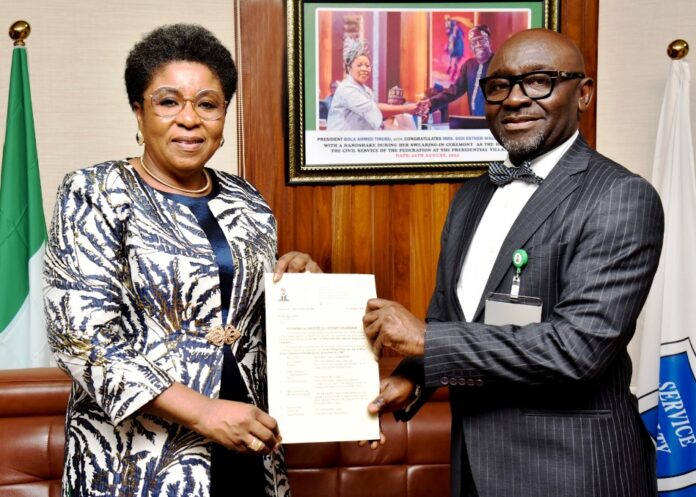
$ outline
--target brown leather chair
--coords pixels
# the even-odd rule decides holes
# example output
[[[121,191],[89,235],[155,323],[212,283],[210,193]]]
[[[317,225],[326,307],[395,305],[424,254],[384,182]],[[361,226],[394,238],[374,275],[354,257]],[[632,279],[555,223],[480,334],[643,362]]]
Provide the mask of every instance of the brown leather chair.
[[[67,401],[71,383],[68,377],[57,368],[37,368],[0,371],[0,495],[4,497],[32,497],[59,496],[64,456],[64,421]]]
[[[311,444],[292,444],[285,447],[293,497],[447,497],[450,491],[449,470],[450,414],[446,391],[442,390],[408,423],[397,423],[390,414],[382,417],[382,427],[388,442],[374,451],[351,442]],[[64,418],[71,383],[69,378],[56,367],[0,371],[0,497],[57,497],[60,493],[60,480],[63,466]],[[387,358],[380,365],[382,374],[388,374],[395,364],[395,359]]]

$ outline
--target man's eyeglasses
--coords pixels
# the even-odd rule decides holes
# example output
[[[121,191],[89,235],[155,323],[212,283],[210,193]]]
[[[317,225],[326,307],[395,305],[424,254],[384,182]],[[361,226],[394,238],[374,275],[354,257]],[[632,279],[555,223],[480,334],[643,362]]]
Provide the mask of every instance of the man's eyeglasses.
[[[200,118],[207,121],[213,121],[221,119],[225,115],[227,103],[222,93],[216,90],[208,89],[201,90],[192,97],[185,97],[177,88],[164,86],[156,89],[150,96],[153,109],[156,115],[161,117],[168,118],[174,117],[182,111],[187,101],[192,103],[193,109]]]
[[[548,97],[553,91],[555,84],[558,79],[570,80],[584,78],[585,74],[578,72],[552,71],[536,71],[514,76],[492,76],[479,79],[479,85],[487,102],[496,104],[502,102],[507,99],[512,89],[516,84],[520,84],[523,92],[527,97],[533,100],[538,100]]]

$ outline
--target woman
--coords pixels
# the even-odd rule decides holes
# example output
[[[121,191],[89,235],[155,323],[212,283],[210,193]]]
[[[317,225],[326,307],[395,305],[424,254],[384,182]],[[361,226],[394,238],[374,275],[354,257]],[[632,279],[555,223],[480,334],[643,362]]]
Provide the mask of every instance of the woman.
[[[414,103],[397,105],[378,103],[373,92],[366,84],[371,74],[371,66],[366,41],[349,37],[344,39],[343,58],[346,75],[345,79],[339,85],[333,97],[327,119],[327,130],[335,131],[350,130],[375,130],[381,128],[383,120],[402,113],[414,114],[418,106]]]
[[[229,51],[209,32],[199,26],[179,24],[155,29],[133,48],[126,63],[125,78],[128,97],[138,123],[137,141],[144,146],[141,157],[106,162],[68,175],[59,189],[45,265],[45,303],[50,342],[58,363],[74,380],[66,422],[66,456],[62,495],[79,496],[205,496],[210,495],[289,496],[277,422],[267,414],[262,276],[273,269],[276,250],[276,225],[271,210],[257,191],[242,178],[203,167],[223,142],[224,114],[236,88],[236,70]],[[275,267],[276,279],[285,271],[320,271],[309,256],[295,252],[283,256]]]

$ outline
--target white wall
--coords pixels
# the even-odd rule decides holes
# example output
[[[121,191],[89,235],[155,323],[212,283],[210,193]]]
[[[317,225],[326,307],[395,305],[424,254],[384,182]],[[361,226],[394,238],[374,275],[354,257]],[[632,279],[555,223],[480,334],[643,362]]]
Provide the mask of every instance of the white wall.
[[[685,40],[691,45],[691,52],[686,61],[696,60],[696,2],[692,0],[600,0],[598,73],[597,84],[597,147],[601,152],[650,180],[651,175],[657,126],[670,60],[666,53],[666,48],[672,40],[680,38]],[[641,328],[628,349],[634,361],[634,379],[638,365]],[[692,81],[690,97],[691,101],[692,131],[696,129],[694,120],[696,105],[696,87]],[[692,64],[692,75],[696,69]]]
[[[140,155],[143,151],[135,142],[136,122],[128,104],[123,77],[125,60],[130,49],[146,33],[163,24],[186,22],[201,24],[215,33],[234,55],[234,0],[199,0],[195,2],[180,0],[150,2],[137,0],[86,0],[69,2],[57,0],[3,0],[0,9],[0,138],[4,143],[8,88],[13,44],[6,32],[16,20],[26,20],[31,26],[31,34],[26,41],[45,213],[49,224],[57,188],[66,172],[106,160]],[[232,102],[227,118],[225,132],[226,143],[208,164],[212,167],[236,172],[236,102]]]

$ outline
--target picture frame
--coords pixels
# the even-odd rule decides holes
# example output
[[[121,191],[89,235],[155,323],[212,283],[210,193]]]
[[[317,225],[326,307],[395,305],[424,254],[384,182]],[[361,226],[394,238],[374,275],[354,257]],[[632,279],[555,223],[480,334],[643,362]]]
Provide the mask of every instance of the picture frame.
[[[476,176],[485,171],[491,161],[502,160],[505,153],[492,136],[482,116],[483,102],[477,84],[496,48],[513,33],[533,26],[559,30],[559,0],[534,0],[427,2],[403,1],[351,2],[287,0],[288,184],[448,181]]]

